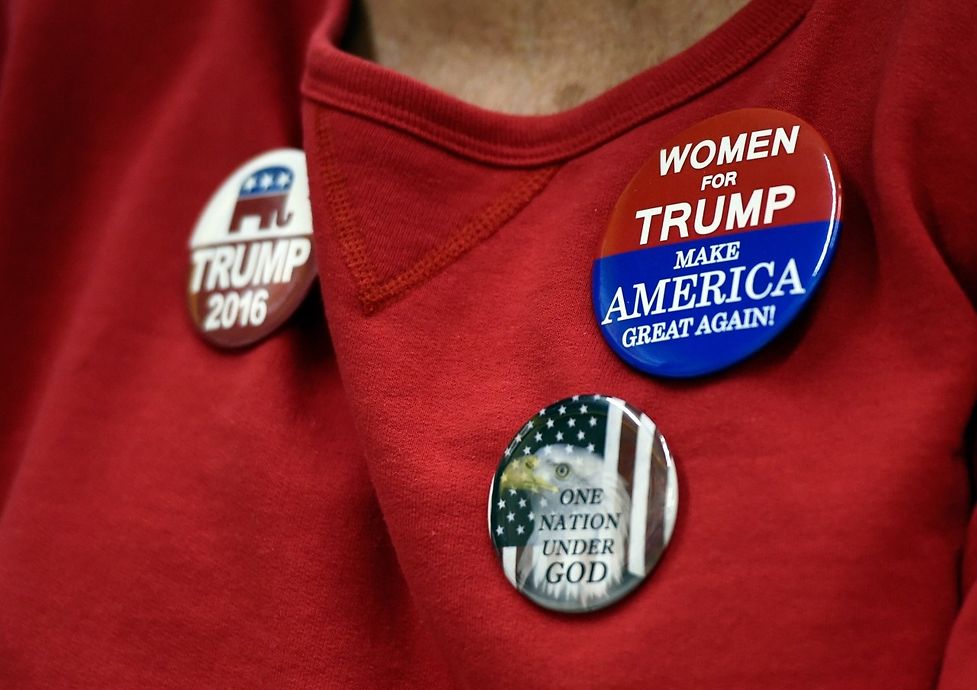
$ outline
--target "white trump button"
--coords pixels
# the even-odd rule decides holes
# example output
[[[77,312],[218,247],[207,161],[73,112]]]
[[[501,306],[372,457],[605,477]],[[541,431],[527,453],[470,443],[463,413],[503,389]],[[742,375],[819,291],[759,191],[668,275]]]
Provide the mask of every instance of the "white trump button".
[[[251,345],[276,331],[298,308],[306,296],[317,274],[312,242],[312,220],[305,155],[299,149],[275,149],[249,160],[232,173],[211,197],[198,220],[188,245],[187,304],[191,319],[200,336],[217,347],[233,348]]]

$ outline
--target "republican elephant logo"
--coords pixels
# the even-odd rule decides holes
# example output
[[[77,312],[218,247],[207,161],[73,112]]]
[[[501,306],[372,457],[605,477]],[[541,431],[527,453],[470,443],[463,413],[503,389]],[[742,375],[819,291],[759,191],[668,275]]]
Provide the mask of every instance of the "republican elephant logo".
[[[230,223],[229,233],[239,232],[246,217],[255,217],[259,218],[259,230],[267,230],[274,226],[281,227],[286,226],[292,218],[292,213],[285,210],[290,190],[295,178],[293,171],[285,166],[272,166],[258,170],[248,177],[241,187]]]

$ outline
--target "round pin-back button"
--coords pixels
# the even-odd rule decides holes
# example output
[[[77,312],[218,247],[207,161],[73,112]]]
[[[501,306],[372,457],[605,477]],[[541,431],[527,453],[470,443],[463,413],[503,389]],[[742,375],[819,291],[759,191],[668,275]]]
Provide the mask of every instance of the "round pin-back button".
[[[678,489],[675,467],[667,445],[652,419],[620,399],[599,395],[580,395],[557,402],[534,415],[510,441],[491,484],[488,511],[489,530],[506,578],[517,590],[542,607],[565,612],[586,612],[606,607],[633,591],[654,567],[671,538],[678,505]]]
[[[203,338],[219,347],[237,347],[252,344],[274,331],[296,310],[306,295],[317,273],[312,248],[312,219],[305,157],[303,151],[295,149],[276,149],[253,158],[234,171],[212,196],[198,220],[190,240],[187,301],[192,321]]]
[[[823,277],[832,258],[841,224],[841,191],[839,170],[826,142],[810,124],[789,113],[767,109],[742,109],[708,118],[666,142],[630,181],[614,208],[593,269],[592,295],[596,319],[608,344],[626,363],[648,373],[672,377],[686,377],[712,373],[742,360],[766,345],[796,317]]]

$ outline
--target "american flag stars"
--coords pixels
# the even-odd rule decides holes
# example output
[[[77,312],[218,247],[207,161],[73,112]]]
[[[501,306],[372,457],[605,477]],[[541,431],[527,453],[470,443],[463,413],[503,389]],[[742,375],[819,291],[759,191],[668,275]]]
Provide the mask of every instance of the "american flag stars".
[[[493,505],[493,526],[492,533],[497,543],[508,546],[520,546],[525,544],[535,527],[535,514],[532,512],[528,493],[524,490],[509,489],[504,494],[505,498],[499,498]],[[521,462],[520,459],[513,462]]]
[[[521,457],[544,452],[546,447],[570,441],[577,447],[592,453],[598,448],[603,448],[603,431],[599,424],[598,415],[602,414],[605,406],[604,399],[596,396],[575,396],[549,407],[540,409],[536,416],[528,421],[515,436],[505,455],[507,459],[514,453]]]

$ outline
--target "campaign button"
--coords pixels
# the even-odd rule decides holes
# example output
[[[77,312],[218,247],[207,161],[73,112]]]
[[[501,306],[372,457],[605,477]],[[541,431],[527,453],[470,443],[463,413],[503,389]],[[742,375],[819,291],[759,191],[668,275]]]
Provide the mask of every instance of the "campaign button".
[[[317,274],[312,243],[312,219],[305,157],[303,151],[296,149],[276,149],[249,160],[230,175],[211,197],[198,220],[189,242],[187,302],[191,318],[199,334],[213,345],[231,348],[252,344],[276,330],[301,304]]]
[[[599,395],[580,395],[560,401],[540,411],[527,422],[507,446],[491,485],[488,510],[489,530],[506,578],[517,590],[542,607],[563,612],[586,612],[606,607],[633,591],[656,565],[672,535],[678,504],[678,487],[674,462],[664,438],[649,417],[620,399]]]
[[[690,377],[718,371],[752,355],[787,327],[810,299],[832,260],[841,224],[841,180],[838,167],[826,142],[810,124],[787,112],[753,108],[724,113],[700,122],[664,143],[633,177],[614,207],[592,273],[592,293],[595,315],[602,334],[616,354],[628,364],[647,373],[670,377]]]

